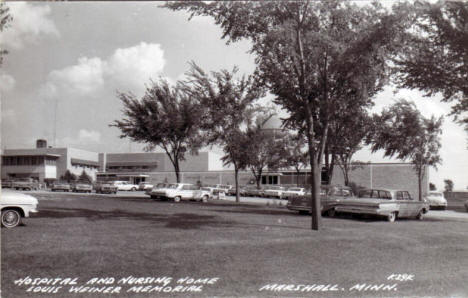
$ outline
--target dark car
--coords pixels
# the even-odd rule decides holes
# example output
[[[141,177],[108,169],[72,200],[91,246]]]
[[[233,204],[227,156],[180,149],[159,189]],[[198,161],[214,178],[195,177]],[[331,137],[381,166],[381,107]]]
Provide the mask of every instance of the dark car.
[[[325,215],[333,215],[335,205],[342,200],[352,198],[354,197],[353,193],[350,187],[338,185],[334,185],[330,186],[326,185],[322,185],[320,194],[321,206],[321,213]],[[298,211],[301,213],[307,213],[311,211],[311,194],[310,190],[303,195],[299,195],[289,198],[287,206],[288,209]]]
[[[98,182],[100,183],[96,183],[94,187],[96,193],[111,194],[116,194],[117,192],[117,186],[116,186],[111,182]]]
[[[91,184],[85,183],[77,183],[73,185],[72,190],[74,192],[78,192],[91,193],[93,189],[93,186]]]

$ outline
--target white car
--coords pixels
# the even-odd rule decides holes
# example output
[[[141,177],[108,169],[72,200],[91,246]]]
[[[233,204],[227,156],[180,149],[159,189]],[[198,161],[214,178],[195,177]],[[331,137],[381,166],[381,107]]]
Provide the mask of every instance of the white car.
[[[117,186],[117,190],[122,191],[135,191],[138,189],[138,185],[133,184],[126,181],[114,181],[113,185]]]
[[[207,202],[210,197],[210,191],[202,189],[196,185],[184,183],[177,183],[175,184],[169,184],[167,187],[159,189],[153,189],[149,194],[152,199],[171,199],[175,202],[179,202],[182,200],[196,200],[204,202]]]
[[[36,213],[37,211],[38,200],[33,196],[22,193],[9,190],[2,190],[0,195],[1,217],[1,225],[7,228],[12,228],[18,226],[21,222],[22,217],[29,217],[29,213]]]
[[[284,199],[288,199],[297,196],[304,196],[306,193],[306,189],[304,188],[296,187],[292,187],[283,192],[283,197]]]
[[[286,190],[285,187],[277,186],[265,186],[263,196],[266,197],[276,197],[280,199],[284,198],[283,197],[283,192]]]
[[[443,193],[442,192],[434,191],[430,191],[427,195],[425,199],[429,204],[431,208],[437,208],[446,209],[447,205],[447,201],[445,198]]]
[[[138,186],[138,189],[141,191],[145,191],[153,189],[154,185],[147,182],[140,182]]]

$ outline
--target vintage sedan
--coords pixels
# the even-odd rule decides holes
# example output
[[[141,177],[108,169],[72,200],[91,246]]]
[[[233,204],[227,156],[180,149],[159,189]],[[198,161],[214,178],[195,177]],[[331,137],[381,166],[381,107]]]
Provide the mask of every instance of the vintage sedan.
[[[145,191],[153,189],[154,185],[149,183],[150,182],[140,182],[138,185],[138,190],[143,191]]]
[[[23,193],[10,190],[2,190],[0,195],[1,217],[1,225],[7,228],[12,228],[18,226],[21,222],[22,217],[29,217],[30,213],[34,213],[38,211],[37,210],[38,200],[32,196]]]
[[[71,185],[69,183],[65,182],[54,182],[51,187],[51,191],[55,192],[56,191],[62,191],[69,192],[71,189]]]
[[[117,186],[113,185],[113,183],[111,182],[99,182],[95,184],[94,187],[96,193],[109,194],[116,194],[117,192]]]
[[[371,215],[385,217],[390,222],[394,222],[397,218],[412,217],[422,220],[425,213],[427,213],[429,209],[429,204],[423,201],[419,201],[413,200],[408,191],[401,190],[381,189],[368,189],[360,192],[359,197],[340,201],[334,206],[334,212],[366,215]]]
[[[437,209],[435,208],[446,209],[447,205],[447,201],[444,196],[443,192],[434,191],[430,191],[425,198],[425,199],[429,204],[430,208]]]
[[[338,185],[327,186],[322,184],[320,193],[321,205],[321,214],[326,215],[334,216],[334,208],[338,202],[346,199],[347,200],[353,197],[353,193],[350,187]],[[288,199],[287,208],[291,210],[298,211],[301,213],[309,213],[311,210],[311,195],[310,190],[303,195],[292,196]]]
[[[93,189],[93,186],[91,184],[85,183],[75,183],[72,187],[72,191],[75,192],[91,193]]]
[[[265,188],[263,194],[264,197],[272,197],[281,199],[283,195],[283,193],[286,189],[285,187],[272,185],[270,186],[265,186]]]
[[[288,199],[297,196],[302,196],[306,194],[306,190],[305,188],[297,187],[291,187],[284,191],[283,194],[282,199]]]

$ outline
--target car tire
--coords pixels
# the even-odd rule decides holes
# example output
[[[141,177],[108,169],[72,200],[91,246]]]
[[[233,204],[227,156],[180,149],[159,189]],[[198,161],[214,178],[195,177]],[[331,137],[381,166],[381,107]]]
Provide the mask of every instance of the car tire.
[[[424,211],[425,210],[421,209],[416,217],[417,220],[423,220],[424,216]]]
[[[208,201],[208,196],[206,195],[204,195],[201,200],[203,203],[209,202]]]
[[[21,221],[21,217],[20,213],[16,210],[12,209],[8,209],[1,212],[1,225],[7,228],[11,228],[15,227],[19,225]]]
[[[136,191],[136,189],[137,188],[133,187],[132,186],[131,191]]]
[[[387,217],[387,221],[390,222],[395,222],[395,221],[397,217],[397,216],[396,212],[394,212],[390,213]]]
[[[178,203],[179,202],[181,201],[181,197],[180,196],[176,196],[175,198],[174,196],[174,202]]]
[[[334,217],[336,216],[336,212],[334,208],[333,208],[331,210],[330,208],[327,212],[327,215],[330,217]]]

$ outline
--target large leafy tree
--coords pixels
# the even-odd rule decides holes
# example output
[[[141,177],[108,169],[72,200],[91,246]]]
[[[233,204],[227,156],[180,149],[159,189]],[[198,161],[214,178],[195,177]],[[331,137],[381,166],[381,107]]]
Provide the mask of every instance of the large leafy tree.
[[[444,187],[446,192],[452,192],[454,187],[454,184],[452,180],[450,179],[445,179],[444,182]]]
[[[180,84],[172,86],[165,80],[162,79],[157,82],[152,82],[151,86],[147,88],[145,95],[140,99],[131,93],[119,93],[118,96],[121,100],[124,106],[123,112],[125,117],[121,120],[116,120],[111,125],[120,129],[122,138],[128,137],[133,141],[147,144],[146,150],[150,151],[158,147],[162,148],[165,152],[173,165],[177,182],[180,182],[180,161],[185,160],[185,153],[197,154],[204,142],[203,136],[200,131],[200,125],[202,117],[201,105],[184,91],[184,87]]]
[[[233,164],[235,173],[236,202],[239,202],[239,194],[238,175],[240,170],[247,169],[249,153],[248,150],[249,141],[247,131],[251,127],[254,115],[259,108],[255,105],[255,101],[262,95],[262,90],[253,87],[253,78],[244,76],[237,78],[238,69],[235,67],[232,71],[224,70],[216,72],[207,73],[194,63],[191,63],[191,69],[188,74],[188,80],[184,83],[185,87],[185,91],[190,97],[195,98],[204,108],[204,112],[202,116],[202,127],[208,144],[216,144],[221,146],[225,154],[222,159],[225,165]]]
[[[65,174],[61,176],[60,179],[68,182],[68,183],[76,181],[77,179],[76,175],[72,173],[68,170],[64,173]]]
[[[388,55],[393,52],[395,38],[405,25],[402,16],[391,15],[378,4],[371,6],[360,6],[335,0],[325,1],[276,1],[254,2],[174,2],[166,5],[175,10],[189,10],[192,15],[205,15],[213,17],[216,24],[222,27],[223,35],[231,43],[245,38],[251,41],[251,53],[256,55],[256,73],[259,85],[266,86],[275,97],[274,101],[290,114],[286,121],[292,124],[307,139],[311,170],[313,175],[311,201],[312,229],[318,230],[321,224],[320,215],[320,195],[321,165],[327,138],[330,118],[342,108],[342,104],[349,101],[358,106],[365,106],[370,103],[370,99],[386,83]]]
[[[338,166],[342,171],[345,185],[349,185],[349,172],[359,167],[361,163],[351,161],[354,154],[362,148],[366,136],[369,134],[373,127],[372,120],[365,109],[361,108],[355,109],[353,110],[351,106],[349,109],[343,109],[336,114],[330,125],[329,140],[328,138],[327,146],[329,151],[333,156],[332,160],[335,161]]]
[[[284,164],[284,160],[286,148],[286,141],[284,133],[277,131],[264,128],[264,124],[270,119],[271,115],[265,117],[265,115],[260,115],[255,124],[247,131],[248,144],[247,148],[248,152],[248,165],[256,181],[257,188],[260,188],[262,176],[265,170],[276,170]]]
[[[11,15],[9,13],[9,9],[6,5],[5,2],[0,2],[0,32],[1,32],[6,28],[7,28],[12,19]],[[0,47],[0,67],[2,64],[3,60],[3,56],[8,53],[7,50],[4,49]]]
[[[440,1],[432,4],[424,1],[419,1],[416,6],[412,9],[415,21],[409,33],[412,37],[407,39],[406,47],[395,60],[398,71],[397,81],[399,86],[421,90],[429,97],[439,92],[443,97],[444,102],[456,102],[452,107],[452,114],[468,128],[468,119],[467,115],[468,109],[468,1]],[[408,9],[408,3],[399,5],[401,10]]]
[[[87,174],[84,169],[83,170],[79,177],[78,176],[78,181],[91,184],[93,182],[92,177]]]
[[[437,167],[441,162],[439,151],[441,147],[440,139],[442,118],[438,119],[434,117],[428,118],[423,117],[414,104],[405,100],[400,100],[390,107],[382,111],[381,115],[376,116],[376,123],[374,132],[369,137],[368,141],[373,152],[383,149],[385,156],[394,157],[403,160],[409,160],[412,162],[418,178],[419,200],[422,200],[422,181],[429,166]]]

